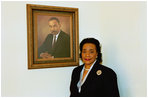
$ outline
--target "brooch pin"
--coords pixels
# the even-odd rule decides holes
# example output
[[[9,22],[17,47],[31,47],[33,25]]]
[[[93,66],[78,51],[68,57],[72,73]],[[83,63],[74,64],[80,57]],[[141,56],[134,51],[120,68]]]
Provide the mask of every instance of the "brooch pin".
[[[102,71],[100,70],[99,69],[96,73],[98,76],[102,74]]]

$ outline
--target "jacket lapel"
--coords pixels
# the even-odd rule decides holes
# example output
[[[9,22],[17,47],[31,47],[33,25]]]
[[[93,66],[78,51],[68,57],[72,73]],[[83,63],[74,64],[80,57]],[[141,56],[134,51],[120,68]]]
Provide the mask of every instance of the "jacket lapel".
[[[94,80],[93,79],[96,75],[97,70],[99,69],[100,65],[97,60],[96,62],[89,73],[85,81],[82,86],[82,88],[85,87],[87,87],[88,84],[92,84],[90,83]]]
[[[59,35],[55,44],[55,47],[54,48],[56,49],[52,49],[54,50],[53,53],[57,50],[57,47],[60,47],[58,46],[62,44],[60,44],[62,40],[63,32],[61,31]]]

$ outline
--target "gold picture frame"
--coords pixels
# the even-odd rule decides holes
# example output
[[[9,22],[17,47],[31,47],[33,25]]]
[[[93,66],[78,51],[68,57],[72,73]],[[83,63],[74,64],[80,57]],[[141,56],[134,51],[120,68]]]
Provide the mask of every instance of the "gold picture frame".
[[[27,4],[27,30],[28,50],[28,69],[50,68],[55,67],[62,67],[75,66],[79,65],[79,44],[78,25],[78,8],[63,7],[51,6],[41,5]],[[57,40],[59,43],[55,49],[54,53],[52,53],[51,58],[42,58],[41,54],[44,53],[41,51],[40,53],[41,48],[43,51],[47,48],[49,48],[47,52],[49,53],[49,50],[54,50],[50,48],[49,44],[45,43],[46,41],[47,43],[47,36],[52,36],[51,31],[50,33],[51,27],[49,31],[49,19],[51,19],[52,18],[57,18],[60,22],[60,32],[63,32],[61,31],[65,32],[65,35],[68,36],[69,40],[65,41],[66,37],[65,38],[61,38],[61,41]],[[55,50],[57,53],[57,55],[61,55],[60,56],[52,55],[55,54]],[[58,39],[60,35],[61,36],[62,33],[61,33],[58,35]],[[53,42],[50,40],[48,40],[49,43]],[[43,45],[44,47],[45,49],[43,49],[42,48]],[[69,54],[67,57],[66,54]],[[61,52],[57,52],[58,50]],[[64,48],[61,47],[65,46],[64,47]],[[69,51],[68,53],[66,52]],[[61,51],[62,49],[62,53]]]

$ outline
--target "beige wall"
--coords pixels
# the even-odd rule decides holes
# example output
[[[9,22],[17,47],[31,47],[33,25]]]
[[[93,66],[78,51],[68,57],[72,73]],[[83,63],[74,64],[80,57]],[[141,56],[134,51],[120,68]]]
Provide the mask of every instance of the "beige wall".
[[[146,2],[97,2],[73,2],[54,2],[50,1],[46,2],[29,2],[6,2],[2,1],[1,4],[1,22],[2,26],[1,35],[2,42],[1,55],[1,69],[2,73],[1,78],[1,86],[2,96],[37,96],[41,97],[45,96],[47,97],[56,96],[56,97],[60,96],[65,97],[70,95],[69,88],[70,83],[71,73],[74,67],[70,67],[52,68],[43,69],[27,70],[27,33],[26,8],[26,4],[36,4],[56,6],[73,7],[79,8],[79,41],[87,37],[94,37],[100,40],[102,46],[103,60],[103,64],[113,69],[117,73],[118,79],[119,90],[121,96],[130,96],[135,97],[142,96],[146,96],[147,78],[147,66],[146,61],[147,55],[146,25]]]

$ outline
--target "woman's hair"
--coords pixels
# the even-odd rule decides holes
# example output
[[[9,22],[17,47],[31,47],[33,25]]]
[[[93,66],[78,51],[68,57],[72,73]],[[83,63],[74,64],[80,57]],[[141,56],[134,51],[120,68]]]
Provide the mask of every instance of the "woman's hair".
[[[84,44],[89,43],[94,44],[96,47],[96,51],[98,54],[97,61],[98,59],[99,63],[102,63],[102,56],[100,43],[97,39],[93,38],[85,38],[87,39],[83,39],[80,44],[80,58],[82,58],[82,49],[84,45]]]

